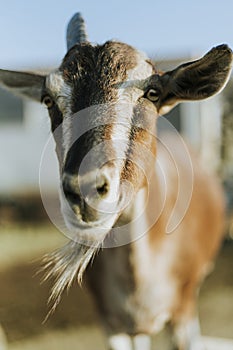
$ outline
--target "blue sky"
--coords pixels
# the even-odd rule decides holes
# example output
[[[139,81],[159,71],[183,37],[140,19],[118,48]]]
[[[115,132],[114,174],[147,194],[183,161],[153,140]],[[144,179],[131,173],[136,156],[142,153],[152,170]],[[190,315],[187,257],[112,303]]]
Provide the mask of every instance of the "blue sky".
[[[161,58],[203,54],[213,46],[220,43],[227,43],[233,48],[233,0],[195,0],[191,1],[179,0],[168,1],[162,0],[136,0],[132,1],[122,0],[115,1],[107,0],[41,0],[37,1],[29,0],[0,0],[0,68],[17,68],[53,66],[59,64],[65,52],[65,28],[70,17],[77,11],[81,11],[86,19],[90,41],[100,43],[112,38],[121,40],[147,52],[151,56]]]

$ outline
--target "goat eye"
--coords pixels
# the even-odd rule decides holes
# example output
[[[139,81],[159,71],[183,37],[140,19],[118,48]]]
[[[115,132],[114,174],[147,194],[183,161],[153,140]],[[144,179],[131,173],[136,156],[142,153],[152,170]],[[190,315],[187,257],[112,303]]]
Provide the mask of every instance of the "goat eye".
[[[42,103],[44,104],[49,108],[53,107],[54,103],[53,99],[49,96],[47,94],[44,98],[43,96]]]
[[[159,91],[155,89],[152,89],[152,88],[148,90],[145,95],[146,98],[153,102],[157,102],[159,99]]]

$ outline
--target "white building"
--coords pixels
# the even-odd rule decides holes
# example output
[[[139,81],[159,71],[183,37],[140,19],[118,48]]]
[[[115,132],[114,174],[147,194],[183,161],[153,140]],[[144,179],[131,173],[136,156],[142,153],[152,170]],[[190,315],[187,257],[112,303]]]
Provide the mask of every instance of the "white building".
[[[0,194],[5,195],[10,195],[34,194],[39,193],[39,170],[42,152],[50,135],[49,128],[49,118],[45,107],[35,102],[28,100],[19,98],[14,96],[8,92],[0,90],[0,162],[1,166],[0,177]],[[49,187],[53,185],[53,180],[48,173],[47,183]]]

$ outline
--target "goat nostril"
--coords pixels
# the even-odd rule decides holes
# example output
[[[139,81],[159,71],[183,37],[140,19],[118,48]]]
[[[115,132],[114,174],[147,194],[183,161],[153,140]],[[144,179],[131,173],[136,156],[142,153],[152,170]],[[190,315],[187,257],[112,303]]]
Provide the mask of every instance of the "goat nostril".
[[[109,184],[108,179],[104,176],[103,176],[98,180],[96,185],[96,189],[99,195],[102,197],[106,196],[109,191]]]
[[[109,191],[109,184],[107,180],[105,180],[104,183],[103,182],[100,186],[99,184],[96,189],[97,189],[98,194],[102,197],[104,197]]]
[[[71,203],[75,205],[76,205],[80,206],[81,202],[81,198],[80,198],[79,194],[76,193],[69,190],[65,190],[64,188],[64,193],[67,200]]]
[[[63,178],[63,184],[62,182],[63,192],[65,197],[70,204],[80,206],[81,202],[81,198],[79,194],[78,192],[77,194],[76,184],[73,183],[73,176],[72,176],[65,174]]]

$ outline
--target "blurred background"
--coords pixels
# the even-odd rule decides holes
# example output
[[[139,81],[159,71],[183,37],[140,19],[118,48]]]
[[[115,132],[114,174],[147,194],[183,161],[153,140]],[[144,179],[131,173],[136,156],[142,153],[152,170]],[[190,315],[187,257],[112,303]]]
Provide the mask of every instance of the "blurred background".
[[[79,349],[102,349],[104,342],[95,309],[87,292],[74,285],[68,296],[65,295],[55,314],[47,322],[43,323],[47,310],[47,300],[51,283],[41,284],[41,275],[37,273],[40,268],[42,256],[65,243],[65,238],[50,222],[42,205],[39,187],[39,169],[42,152],[49,137],[49,121],[45,108],[33,102],[15,97],[0,88],[0,302],[0,321],[9,345],[9,349],[32,349],[37,350],[74,348]],[[0,0],[0,68],[42,72],[49,71],[58,66],[66,51],[65,32],[67,23],[74,12],[81,11],[86,21],[90,42],[102,43],[110,39],[118,39],[146,52],[157,64],[160,69],[168,69],[173,68],[182,62],[200,57],[215,45],[226,43],[233,48],[233,33],[232,24],[233,4],[231,0],[214,1],[210,0],[196,0],[192,2],[183,0],[167,1],[162,0],[128,1],[119,0],[114,2],[105,0],[93,2],[89,0],[70,1],[41,0],[37,2],[26,0],[21,2]],[[232,223],[233,213],[233,80],[231,79],[226,88],[221,94],[204,102],[188,103],[179,106],[167,117],[198,151],[204,164],[219,175],[225,190],[227,203],[227,223],[226,238],[219,255],[214,272],[207,279],[201,290],[199,310],[203,335],[215,337],[233,338],[233,278],[232,274],[233,256],[233,227]],[[53,202],[54,184],[52,174],[48,174],[43,186]]]

